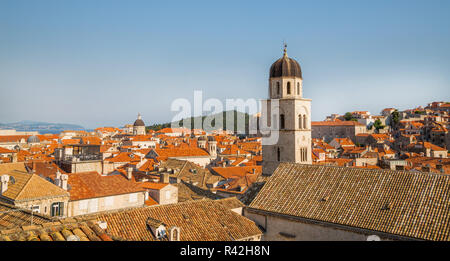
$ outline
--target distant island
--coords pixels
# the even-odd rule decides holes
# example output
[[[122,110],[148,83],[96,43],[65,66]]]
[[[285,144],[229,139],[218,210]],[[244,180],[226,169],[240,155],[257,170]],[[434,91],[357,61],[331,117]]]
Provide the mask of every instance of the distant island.
[[[55,134],[65,130],[87,130],[82,126],[74,124],[61,123],[57,123],[39,122],[26,120],[22,121],[13,123],[0,123],[0,129],[14,129],[18,131],[37,131],[42,134],[50,133]]]

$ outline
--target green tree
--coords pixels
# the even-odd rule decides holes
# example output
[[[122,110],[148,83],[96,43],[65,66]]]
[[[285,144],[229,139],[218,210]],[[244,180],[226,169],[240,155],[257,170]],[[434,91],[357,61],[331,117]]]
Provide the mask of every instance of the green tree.
[[[377,119],[374,123],[373,125],[376,129],[377,131],[384,128],[386,126],[382,125],[382,123],[380,119]]]
[[[391,126],[394,126],[398,124],[400,120],[400,115],[398,111],[399,110],[395,110],[395,111],[391,113]]]
[[[353,119],[353,117],[351,113],[350,112],[346,112],[344,116],[344,119],[347,121],[349,121]]]

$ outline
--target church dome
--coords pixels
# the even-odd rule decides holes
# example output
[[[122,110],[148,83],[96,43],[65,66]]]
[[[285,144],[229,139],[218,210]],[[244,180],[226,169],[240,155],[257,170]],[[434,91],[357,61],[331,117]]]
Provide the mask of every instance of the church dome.
[[[29,137],[28,136],[27,143],[39,143],[40,141],[40,139],[35,135],[33,135]]]
[[[302,74],[300,65],[297,61],[287,56],[286,48],[287,46],[285,45],[283,57],[279,59],[273,63],[270,69],[270,78],[277,77],[285,77],[283,76],[292,77],[298,77],[302,78]]]
[[[140,114],[139,114],[137,119],[136,120],[133,125],[135,127],[141,126],[145,126],[145,124],[142,119]]]

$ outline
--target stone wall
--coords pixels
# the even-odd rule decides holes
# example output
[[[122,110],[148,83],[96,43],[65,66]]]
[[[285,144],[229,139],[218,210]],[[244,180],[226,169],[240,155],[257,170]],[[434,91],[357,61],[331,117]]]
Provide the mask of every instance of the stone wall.
[[[135,193],[109,196],[105,197],[93,198],[81,200],[73,201],[69,201],[69,207],[68,216],[75,216],[94,213],[99,212],[112,210],[133,207],[139,207],[144,206],[145,198],[145,192],[137,192]]]
[[[39,210],[38,213],[50,216],[51,214],[51,205],[54,203],[60,202],[64,202],[63,216],[66,217],[68,216],[68,206],[69,196],[61,196],[57,197],[53,197],[44,199],[36,199],[23,202],[15,202],[14,205],[21,208],[30,209],[34,206],[39,206]]]
[[[322,225],[298,221],[276,216],[260,214],[246,208],[244,210],[244,216],[252,220],[265,231],[261,240],[266,241],[325,241],[329,240],[334,241],[367,241],[369,236],[374,236],[370,233],[360,233],[348,230],[345,230],[336,226],[328,225]],[[387,240],[387,238],[381,238],[381,240]]]

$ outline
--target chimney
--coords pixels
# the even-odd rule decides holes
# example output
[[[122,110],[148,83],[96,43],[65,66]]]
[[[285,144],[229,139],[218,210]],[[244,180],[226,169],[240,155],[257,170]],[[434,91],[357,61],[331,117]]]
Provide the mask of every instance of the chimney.
[[[226,162],[224,160],[222,163],[222,167],[226,167]]]
[[[1,183],[1,195],[6,192],[8,188],[9,177],[10,176],[5,174],[0,177]]]
[[[61,175],[62,175],[60,171],[58,170],[57,169],[55,181],[55,185],[59,186],[60,188],[61,186]]]
[[[161,173],[160,178],[160,182],[163,183],[167,183],[165,184],[169,183],[170,177],[169,179],[169,174],[167,173]]]
[[[254,167],[252,170],[252,174],[255,174],[256,173],[256,169]]]
[[[68,175],[66,174],[62,174],[61,177],[61,188],[67,191],[68,189]]]
[[[127,179],[130,180],[132,179],[132,175],[133,169],[132,167],[128,167],[127,170]]]

